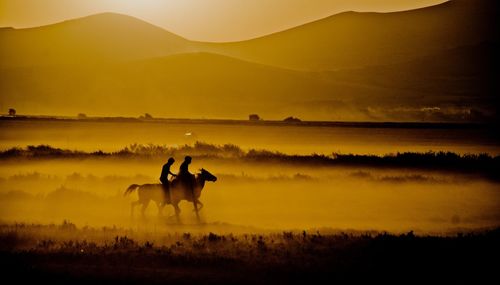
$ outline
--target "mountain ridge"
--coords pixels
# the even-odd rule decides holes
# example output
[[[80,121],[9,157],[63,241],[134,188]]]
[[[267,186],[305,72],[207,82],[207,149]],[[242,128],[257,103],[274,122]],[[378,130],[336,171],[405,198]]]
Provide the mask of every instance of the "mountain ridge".
[[[476,6],[466,1],[454,1],[426,8],[403,12],[383,13],[343,13],[300,27],[250,41],[221,44],[193,42],[136,18],[114,13],[105,13],[30,30],[0,29],[0,108],[14,107],[34,113],[55,113],[64,111],[67,115],[93,111],[106,116],[148,112],[169,117],[189,117],[192,113],[198,116],[239,118],[253,112],[272,119],[293,115],[310,120],[412,120],[416,118],[428,120],[454,120],[495,118],[498,104],[494,96],[498,73],[487,57],[476,55],[491,55],[498,42],[498,34],[491,33],[490,16],[499,13],[485,8],[495,2],[483,0]],[[456,70],[467,69],[478,74],[463,74]],[[414,26],[416,22],[428,27]],[[458,53],[455,48],[466,47]],[[489,16],[479,20],[478,15]],[[441,29],[434,34],[435,27]]]
[[[281,32],[247,41],[204,46],[208,49],[256,62],[266,62],[272,65],[304,70],[333,70],[405,61],[420,56],[459,46],[491,40],[498,41],[498,34],[494,24],[498,14],[494,1],[482,0],[480,1],[452,1],[420,9],[389,13],[342,13]]]
[[[491,90],[486,86],[476,90],[477,84],[488,83],[489,77],[464,77],[463,72],[446,80],[440,77],[449,75],[449,71],[438,67],[447,65],[448,60],[441,53],[432,57],[401,64],[325,73],[290,70],[248,62],[222,55],[203,52],[193,52],[137,61],[108,64],[97,64],[91,63],[71,66],[12,69],[3,70],[4,76],[0,77],[0,93],[5,95],[0,100],[1,106],[17,106],[22,110],[45,110],[46,115],[63,109],[66,115],[82,113],[120,116],[147,112],[162,117],[187,117],[200,116],[208,118],[241,118],[250,113],[257,113],[268,119],[280,119],[292,114],[306,120],[346,120],[403,121],[425,119],[429,121],[462,121],[466,118],[480,120],[493,116],[494,108]],[[452,58],[461,57],[461,49],[443,54]],[[470,49],[482,51],[483,47],[463,47],[466,54]],[[437,71],[426,76],[422,66]],[[435,64],[438,68],[426,66],[430,63]]]
[[[278,32],[245,41],[218,43],[192,41],[140,19],[119,13],[100,13],[36,28],[0,30],[0,66],[71,63],[77,61],[74,57],[82,58],[86,61],[107,60],[131,60],[186,52],[201,51],[222,54],[252,62],[298,70],[323,71],[399,62],[453,47],[481,42],[492,39],[499,41],[492,24],[499,11],[490,9],[495,1],[483,0],[477,1],[453,0],[432,6],[412,10],[386,13],[360,12],[344,12]],[[83,39],[79,39],[75,34],[80,34]]]
[[[162,56],[175,53],[190,51],[189,41],[179,36],[139,19],[129,16],[113,13],[103,13],[70,20],[50,25],[25,29],[0,30],[0,67],[67,64],[94,61],[120,61]]]

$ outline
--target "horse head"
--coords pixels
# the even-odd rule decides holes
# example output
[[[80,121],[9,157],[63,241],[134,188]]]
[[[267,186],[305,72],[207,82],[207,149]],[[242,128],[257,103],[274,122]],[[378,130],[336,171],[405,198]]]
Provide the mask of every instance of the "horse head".
[[[202,168],[201,170],[200,168],[200,172],[199,174],[200,178],[206,181],[214,182],[217,181],[217,177],[212,174],[208,171]]]

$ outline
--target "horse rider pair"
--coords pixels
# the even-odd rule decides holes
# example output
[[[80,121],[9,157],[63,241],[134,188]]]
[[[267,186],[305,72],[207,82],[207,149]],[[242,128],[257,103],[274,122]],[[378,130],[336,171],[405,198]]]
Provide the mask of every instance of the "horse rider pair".
[[[175,159],[171,157],[168,159],[167,163],[163,165],[162,170],[160,177],[160,180],[163,186],[165,192],[170,195],[170,182],[168,178],[169,174],[174,177],[180,182],[192,190],[193,184],[194,175],[190,173],[188,167],[192,160],[191,156],[186,156],[183,163],[180,166],[178,174],[172,173],[170,169],[175,161]]]

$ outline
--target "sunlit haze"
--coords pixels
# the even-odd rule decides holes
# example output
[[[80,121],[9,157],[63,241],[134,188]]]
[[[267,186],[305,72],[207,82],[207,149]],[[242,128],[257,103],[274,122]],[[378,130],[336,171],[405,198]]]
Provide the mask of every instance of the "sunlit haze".
[[[345,11],[369,11],[384,12],[413,9],[443,2],[443,0],[298,0],[153,0],[6,0],[0,0],[0,26],[8,26],[20,28],[45,25],[71,19],[104,12],[111,12],[122,13],[140,18],[191,40],[210,41],[232,41],[252,38],[279,31]]]
[[[12,0],[0,0],[0,253],[1,279],[21,284],[380,284],[487,284],[497,279],[500,229],[500,120],[498,52],[500,45],[498,0]]]

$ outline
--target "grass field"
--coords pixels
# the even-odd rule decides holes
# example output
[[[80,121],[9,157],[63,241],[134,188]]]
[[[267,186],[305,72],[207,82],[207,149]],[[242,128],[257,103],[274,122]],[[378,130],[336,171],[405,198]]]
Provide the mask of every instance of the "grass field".
[[[203,234],[152,232],[147,233],[117,228],[78,228],[72,223],[66,221],[57,225],[15,224],[0,226],[0,262],[3,272],[2,277],[19,282],[47,282],[59,284],[85,284],[99,282],[133,284],[190,284],[194,283],[211,284],[272,284],[291,283],[298,284],[322,282],[382,282],[386,284],[449,283],[459,284],[491,282],[497,278],[500,231],[498,229],[473,233],[457,233],[444,236],[417,236],[412,232],[396,235],[379,232],[275,232],[263,234]]]
[[[21,121],[0,121],[0,146],[0,265],[4,278],[21,282],[46,282],[58,284],[118,283],[129,284],[283,284],[384,282],[390,284],[413,283],[484,283],[496,277],[500,220],[499,161],[497,138],[486,129],[447,125],[425,126],[338,126],[266,124],[214,122],[133,122]],[[152,202],[143,217],[137,212],[130,217],[130,204],[137,199],[137,193],[124,197],[124,192],[130,184],[157,183],[160,170],[168,157],[176,158],[175,171],[186,154],[194,157],[190,170],[195,173],[202,167],[218,177],[217,181],[206,184],[200,199],[206,206],[200,211],[201,221],[196,220],[192,204],[181,201],[180,222],[173,218],[173,207],[167,206],[161,217]],[[108,138],[109,133],[124,134],[115,141]],[[213,138],[207,142],[195,141],[205,137]],[[457,139],[471,136],[471,141]],[[244,139],[246,133],[256,134]]]

